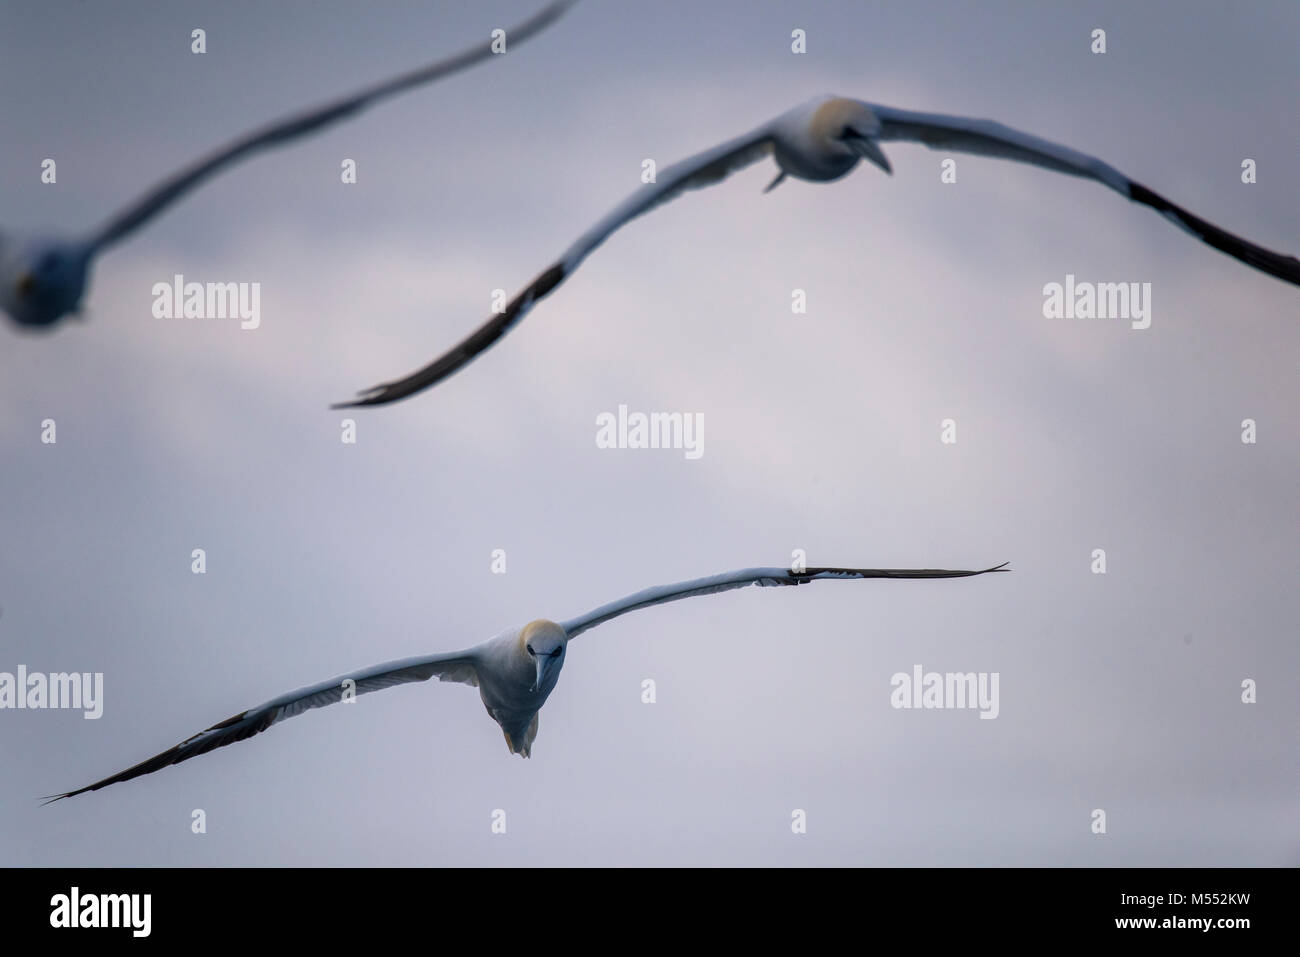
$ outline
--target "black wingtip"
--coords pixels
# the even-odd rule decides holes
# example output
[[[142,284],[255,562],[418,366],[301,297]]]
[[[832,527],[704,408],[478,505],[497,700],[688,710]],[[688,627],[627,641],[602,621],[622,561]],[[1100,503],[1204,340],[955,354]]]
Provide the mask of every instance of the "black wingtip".
[[[335,410],[366,407],[383,403],[382,395],[390,385],[384,384],[358,392],[356,398],[331,404],[329,408]]]
[[[984,570],[980,573],[999,572],[1009,572],[1009,560],[993,567]]]
[[[43,807],[72,796],[78,792],[68,792],[60,794],[40,796],[36,799],[42,802],[39,806]]]
[[[1129,182],[1129,198],[1167,216],[1171,216],[1207,244],[1221,252],[1280,280],[1295,285],[1300,285],[1300,260],[1293,256],[1276,252],[1251,242],[1199,217],[1139,183]]]

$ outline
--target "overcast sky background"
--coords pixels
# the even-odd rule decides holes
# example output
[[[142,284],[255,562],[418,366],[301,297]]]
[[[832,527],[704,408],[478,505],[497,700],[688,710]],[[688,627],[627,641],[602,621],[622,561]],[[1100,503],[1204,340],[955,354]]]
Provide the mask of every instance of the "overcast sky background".
[[[1207,218],[1273,249],[1300,253],[1296,104],[1300,9],[1294,3],[1034,4],[587,2],[513,53],[223,174],[98,261],[86,318],[40,336],[0,327],[0,670],[104,672],[105,713],[0,711],[0,863],[30,865],[449,864],[1300,865],[1296,518],[1300,459],[1298,291],[1217,252],[1098,185],[1012,164],[959,156],[957,184],[939,183],[940,153],[893,143],[893,178],[869,166],[830,186],[790,180],[766,197],[771,161],[656,211],[615,236],[497,347],[437,389],[390,408],[357,411],[358,444],[344,446],[330,402],[422,366],[485,319],[494,287],[513,293],[638,184],[642,159],[671,163],[826,91],[904,107],[985,116],[1092,153]],[[257,123],[474,43],[540,4],[538,2],[6,3],[0,11],[0,229],[90,229],[178,165]],[[643,587],[758,564],[785,565],[800,547],[812,564],[979,567],[1010,560],[1013,574],[957,581],[828,583],[691,600],[621,618],[575,641],[528,762],[513,756],[470,687],[407,685],[300,717],[258,737],[135,781],[40,809],[35,796],[91,783],[279,693],[381,660],[468,646],[537,617],[565,618]],[[890,708],[890,676],[914,667],[1000,673],[1000,716]],[[262,326],[152,318],[152,285],[178,273],[193,281],[261,282]],[[1043,318],[1042,286],[1065,278],[1152,283],[1152,325]],[[704,413],[705,455],[595,448],[595,417],[618,408]],[[359,183],[339,184],[342,159],[358,161]],[[39,183],[43,158],[57,159],[58,185]],[[793,288],[807,290],[808,315],[790,315]],[[1240,703],[1242,679],[1259,681],[1258,704]],[[1258,184],[1239,182],[1244,157],[1258,161]],[[190,54],[192,28],[207,30],[207,54]],[[1089,52],[1093,28],[1107,29],[1108,53]],[[792,29],[807,30],[808,54],[790,53]],[[57,420],[58,444],[40,443],[42,419]],[[1106,549],[1109,573],[1090,573],[1092,549]],[[959,442],[940,444],[940,420],[952,417]],[[1092,809],[1107,811],[1107,835],[1090,833]],[[202,547],[209,572],[192,576],[190,550]],[[1240,442],[1245,417],[1258,421],[1258,444]],[[657,704],[640,703],[642,679],[657,681]],[[808,834],[790,833],[794,808],[807,811]],[[192,809],[207,812],[207,834],[190,833]],[[495,548],[507,550],[507,575],[490,573]],[[496,808],[507,811],[508,834],[489,833]]]

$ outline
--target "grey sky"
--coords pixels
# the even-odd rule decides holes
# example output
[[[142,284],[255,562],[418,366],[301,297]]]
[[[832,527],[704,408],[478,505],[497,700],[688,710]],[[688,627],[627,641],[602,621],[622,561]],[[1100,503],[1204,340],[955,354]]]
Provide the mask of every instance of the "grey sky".
[[[516,291],[637,184],[643,158],[671,163],[822,92],[994,119],[1092,153],[1210,220],[1270,248],[1300,253],[1295,4],[1105,4],[617,3],[588,1],[519,51],[222,175],[101,259],[87,297],[88,319],[39,337],[0,327],[0,671],[103,671],[107,703],[98,722],[71,711],[0,711],[0,864],[1300,864],[1296,747],[1299,329],[1296,290],[1220,254],[1098,185],[1009,164],[959,156],[957,184],[939,183],[940,153],[891,144],[892,179],[869,166],[830,186],[791,181],[764,197],[770,163],[659,209],[615,236],[501,344],[435,390],[387,409],[357,411],[359,442],[343,446],[331,401],[421,366],[486,318],[492,289]],[[533,11],[539,3],[49,3],[0,6],[0,229],[84,230],[205,148],[266,119],[459,48]],[[305,716],[181,766],[40,810],[33,797],[102,778],[277,693],[389,658],[462,647],[537,617],[565,618],[643,587],[755,564],[785,565],[797,547],[815,564],[974,567],[1011,560],[1013,574],[960,581],[829,583],[695,599],[625,617],[576,640],[528,762],[511,755],[473,690],[459,685],[410,685]],[[151,286],[178,273],[191,280],[261,282],[262,328],[151,317]],[[913,668],[1000,673],[1000,715],[891,709],[889,676]],[[618,408],[704,413],[705,455],[595,448],[595,418]],[[1152,283],[1153,323],[1044,319],[1042,286],[1065,278]],[[42,158],[58,160],[58,185],[39,183]],[[358,161],[357,185],[338,183],[342,158]],[[208,54],[188,52],[193,27],[207,29]],[[1108,53],[1089,53],[1092,28],[1107,29]],[[790,315],[793,288],[807,290],[808,315]],[[1259,681],[1259,703],[1240,703],[1242,679]],[[1106,809],[1108,834],[1090,834],[1091,809]],[[957,445],[939,443],[942,419],[957,420]],[[1259,183],[1239,182],[1244,157],[1258,161]],[[58,444],[40,444],[42,419],[57,420]],[[808,54],[790,54],[793,28],[807,30]],[[790,833],[792,809],[807,810],[808,834]],[[508,835],[488,831],[495,808],[507,810]],[[1092,549],[1106,549],[1108,574],[1090,573]],[[189,573],[196,547],[207,549],[207,575]],[[657,704],[640,703],[642,679],[657,681]],[[507,550],[508,574],[490,574],[495,548]],[[1258,421],[1258,444],[1239,441],[1246,417]],[[192,809],[206,810],[207,834],[190,833]]]

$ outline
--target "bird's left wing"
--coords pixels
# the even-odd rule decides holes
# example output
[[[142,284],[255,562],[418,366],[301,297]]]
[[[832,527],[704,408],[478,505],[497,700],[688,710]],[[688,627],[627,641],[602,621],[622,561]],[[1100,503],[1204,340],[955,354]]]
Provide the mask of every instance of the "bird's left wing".
[[[933,149],[951,150],[1022,162],[1066,174],[1096,180],[1128,199],[1151,207],[1182,229],[1198,237],[1211,246],[1260,270],[1290,283],[1300,285],[1300,260],[1262,247],[1206,221],[1135,181],[1100,159],[989,120],[912,111],[865,103],[880,121],[881,131],[874,139],[881,141],[908,141],[921,143]]]
[[[900,579],[930,579],[967,577],[1006,570],[1005,564],[992,568],[976,570],[912,569],[810,568],[798,573],[782,568],[751,568],[669,585],[653,587],[600,607],[582,616],[559,623],[570,640],[587,630],[626,613],[658,604],[750,586],[780,586],[799,585],[818,580],[848,580],[877,578]]]
[[[477,685],[478,681],[474,657],[470,651],[394,660],[290,692],[249,710],[244,711],[186,739],[177,745],[134,766],[82,788],[48,797],[48,803],[144,775],[253,736],[286,719],[310,710],[343,701],[348,693],[359,695],[405,683],[427,680],[436,675],[442,680]]]
[[[445,59],[370,86],[356,93],[264,126],[222,147],[174,174],[105,224],[89,241],[90,248],[96,250],[123,238],[180,196],[229,164],[254,151],[286,142],[319,129],[362,110],[380,99],[462,70],[495,55],[490,40]],[[554,0],[531,18],[506,30],[506,43],[513,44],[522,42],[554,23],[576,0]]]
[[[510,301],[502,312],[492,317],[452,349],[424,367],[401,379],[381,384],[360,392],[357,399],[334,404],[332,409],[387,404],[407,397],[430,387],[458,371],[517,325],[534,305],[561,284],[609,235],[628,222],[690,190],[712,185],[725,179],[730,173],[760,160],[772,151],[771,135],[768,126],[764,126],[744,136],[734,139],[663,169],[652,184],[645,185],[592,227],[567,249],[558,261],[551,265]]]

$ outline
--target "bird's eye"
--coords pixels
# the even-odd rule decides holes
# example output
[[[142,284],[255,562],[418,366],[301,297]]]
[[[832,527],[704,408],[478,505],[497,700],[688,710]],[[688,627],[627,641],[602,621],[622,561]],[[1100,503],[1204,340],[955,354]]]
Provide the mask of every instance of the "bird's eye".
[[[526,649],[530,656],[535,656],[535,652],[531,645],[526,645]]]
[[[552,652],[551,657],[559,657],[562,652],[562,648],[557,648]]]

